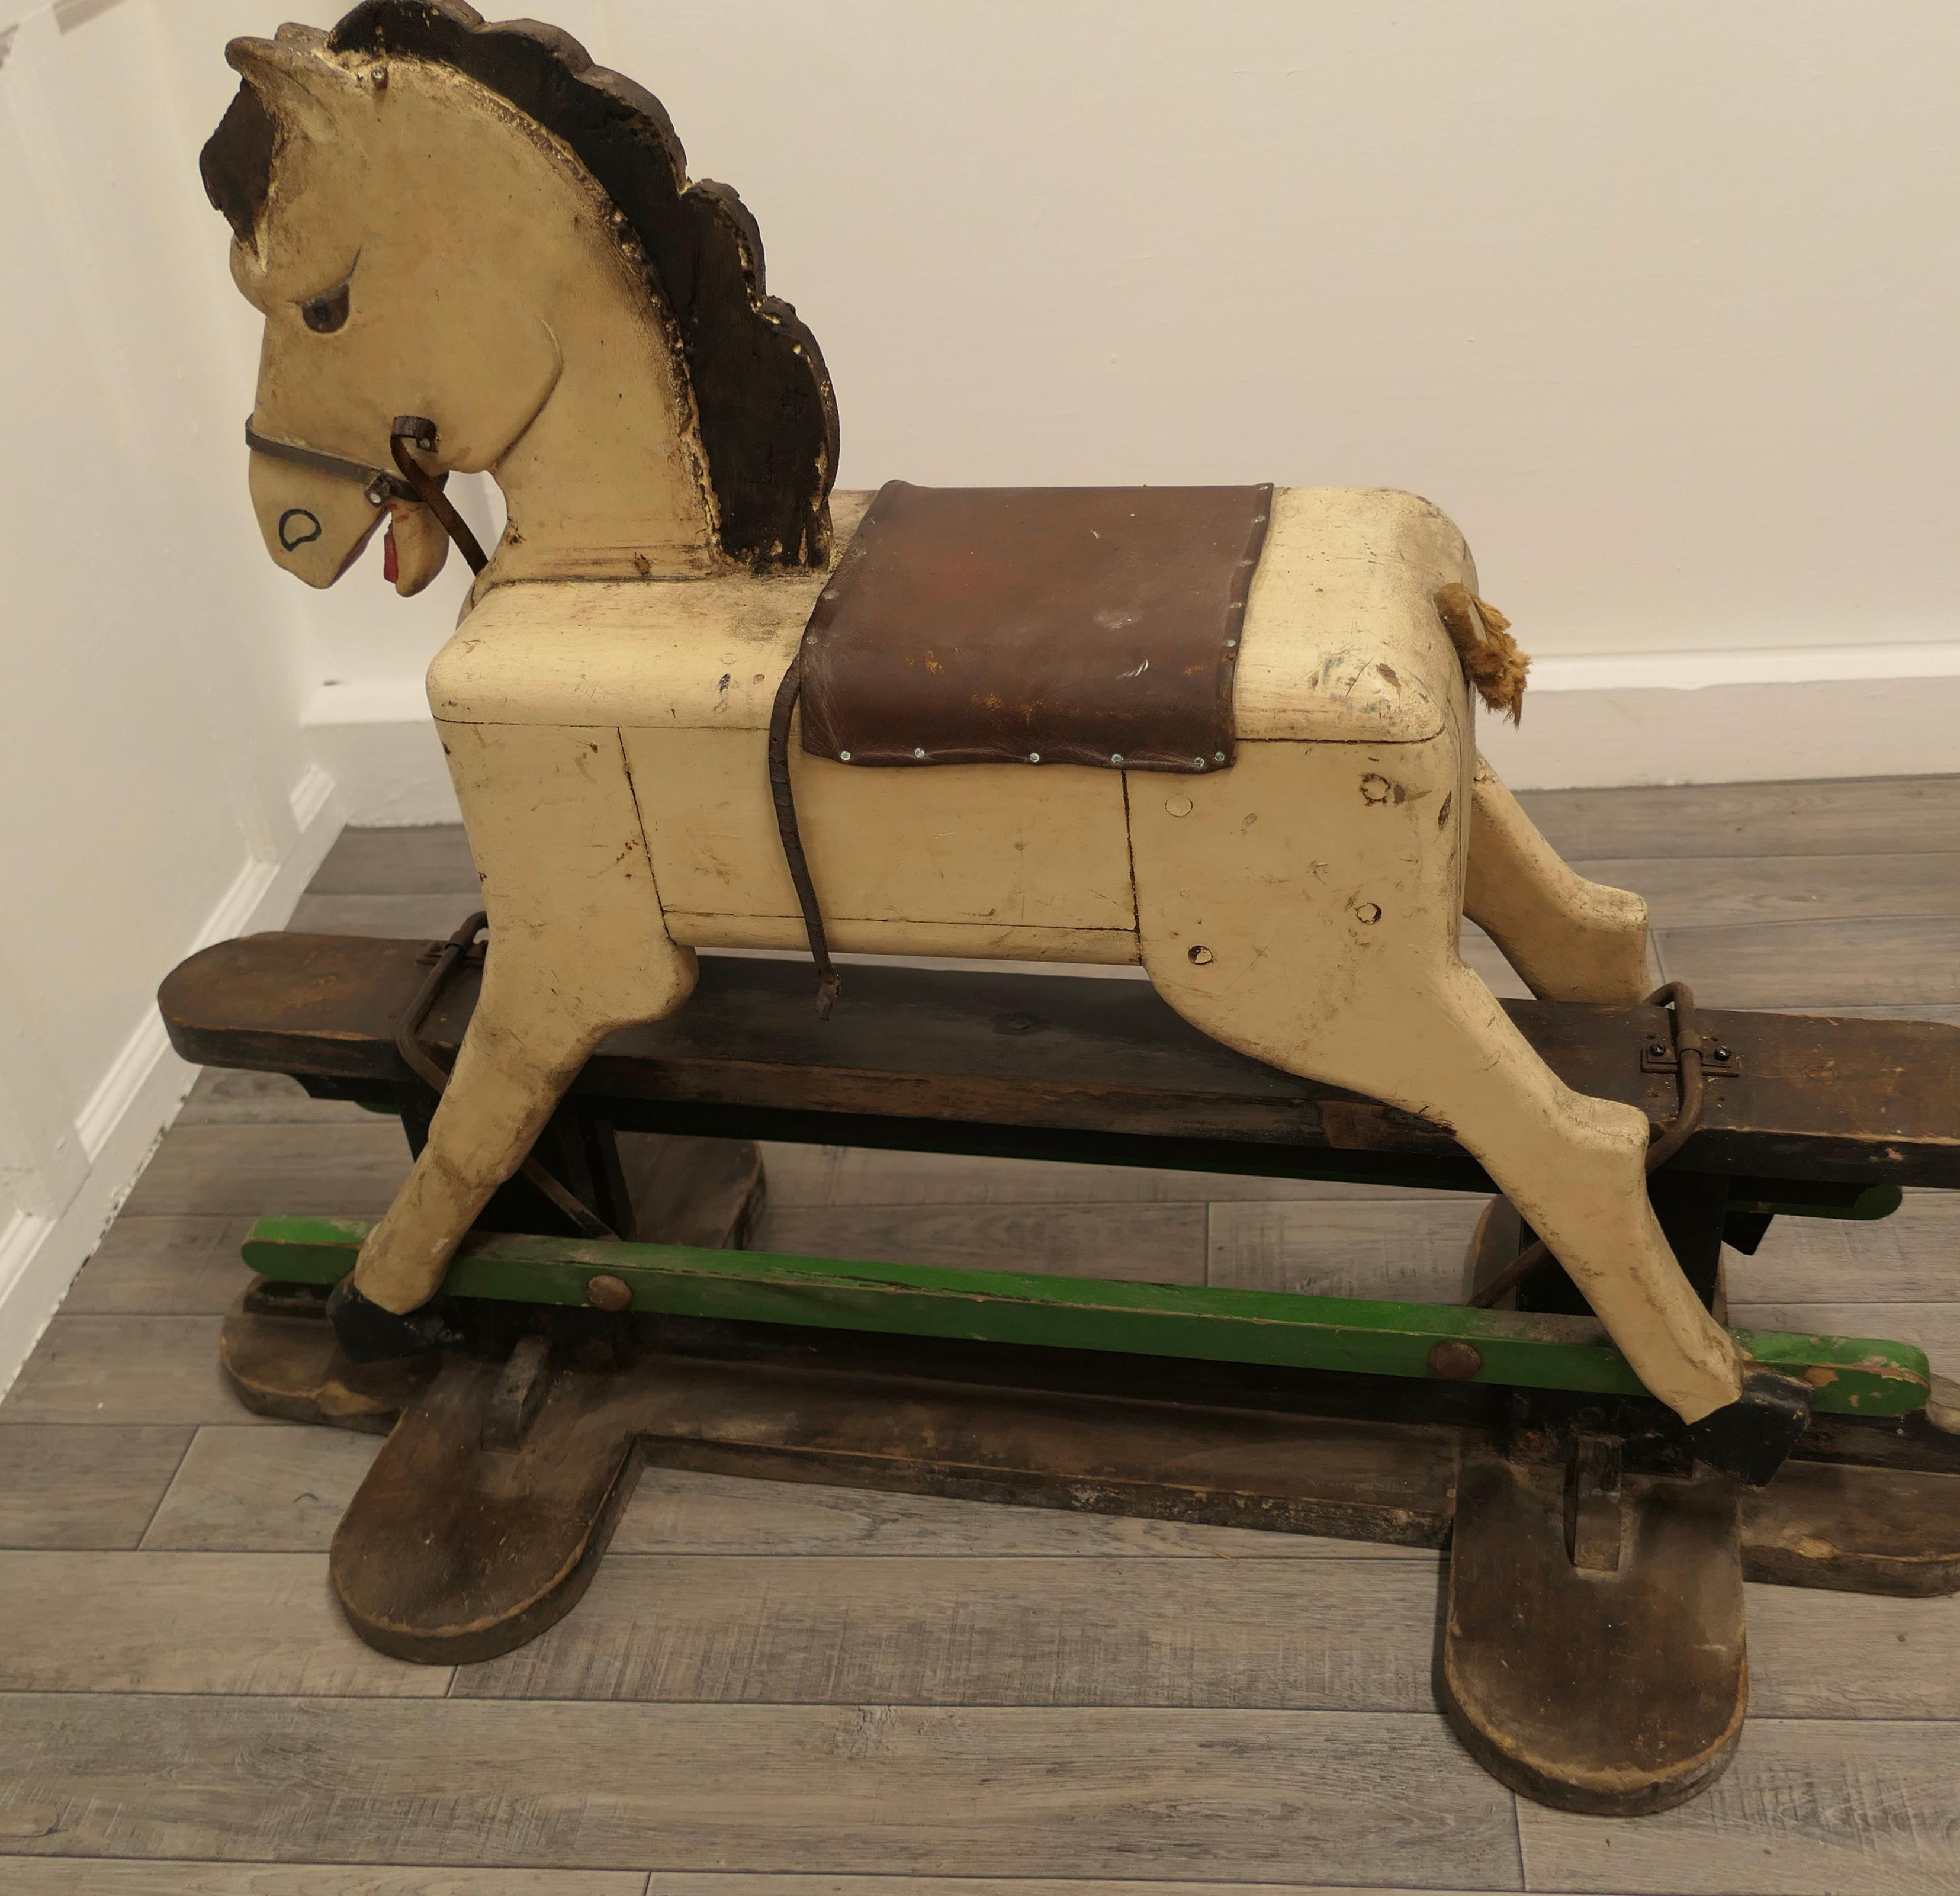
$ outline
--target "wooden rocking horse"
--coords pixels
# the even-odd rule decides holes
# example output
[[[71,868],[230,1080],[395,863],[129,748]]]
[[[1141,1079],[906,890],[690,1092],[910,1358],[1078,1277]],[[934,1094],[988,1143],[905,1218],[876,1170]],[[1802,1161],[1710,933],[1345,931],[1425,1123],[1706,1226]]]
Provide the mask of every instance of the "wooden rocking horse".
[[[490,939],[473,1007],[412,1175],[347,1271],[332,1233],[286,1245],[288,1279],[339,1256],[329,1311],[345,1358],[381,1365],[436,1348],[465,1277],[483,1295],[625,1309],[658,1273],[539,1166],[533,1150],[608,1036],[676,1015],[697,987],[697,949],[811,950],[832,999],[831,952],[1137,965],[1182,1020],[1318,1098],[1381,1102],[1408,1150],[1437,1151],[1516,1208],[1512,1254],[1537,1238],[1601,1322],[1457,1312],[1398,1320],[1414,1376],[1548,1385],[1530,1353],[1591,1349],[1569,1387],[1656,1398],[1677,1474],[1717,1470],[1734,1594],[1714,1722],[1618,1777],[1520,1763],[1491,1732],[1546,1710],[1469,1713],[1485,1761],[1534,1793],[1603,1809],[1675,1802],[1717,1768],[1742,1716],[1736,1477],[1768,1482],[1820,1408],[1923,1405],[1923,1360],[1893,1346],[1736,1338],[1711,1312],[1713,1265],[1686,1275],[1649,1199],[1652,1097],[1563,1077],[1458,953],[1467,914],[1584,1035],[1634,1032],[1636,1058],[1688,1083],[1729,1055],[1693,1032],[1652,1047],[1644,904],[1566,867],[1475,752],[1475,697],[1515,709],[1522,673],[1456,529],[1426,501],[1371,489],[885,490],[832,504],[836,417],[821,354],[790,306],[765,294],[760,237],[732,191],[689,181],[660,104],[548,27],[486,24],[457,0],[368,0],[327,33],[294,26],[228,49],[243,84],[202,158],[206,189],[231,226],[234,278],[266,321],[249,441],[252,498],[273,560],[313,586],[332,585],[383,522],[397,590],[425,587],[455,540],[477,572],[428,688],[482,886]],[[1016,1279],[1014,1338],[1172,1354],[1212,1315],[1130,1285],[1097,1331],[1061,1290]],[[173,1038],[195,1057],[268,1062],[355,1087],[348,1035],[317,1063],[286,1033],[224,1041],[184,985],[201,965],[250,991],[247,962],[203,956],[165,990]],[[790,1319],[957,1339],[990,1332],[925,1306],[966,1293],[890,1269],[878,1280],[913,1313],[886,1322],[861,1278],[811,1292]],[[471,1231],[520,1166],[597,1245],[552,1261]],[[1315,1317],[1327,1355],[1274,1354],[1274,1312],[1255,1343],[1192,1342],[1192,1354],[1351,1370],[1362,1317],[1271,1298]],[[449,471],[492,474],[508,523],[486,558],[442,493]],[[1891,1130],[1891,1175],[1929,1179],[1951,1147],[1916,1123]],[[482,1649],[407,1632],[377,1608],[363,1631],[415,1657]],[[515,1441],[533,1397],[514,1366],[483,1440]],[[678,1311],[778,1318],[746,1263],[739,1301],[674,1303]],[[304,1411],[233,1356],[234,1378],[278,1413]],[[1588,1490],[1567,1500],[1566,1551],[1583,1568]],[[1475,1346],[1438,1328],[1445,1316],[1484,1321]],[[1842,1167],[1810,1204],[1855,1198]],[[448,1474],[424,1459],[425,1506]],[[508,1644],[539,1624],[514,1608]]]

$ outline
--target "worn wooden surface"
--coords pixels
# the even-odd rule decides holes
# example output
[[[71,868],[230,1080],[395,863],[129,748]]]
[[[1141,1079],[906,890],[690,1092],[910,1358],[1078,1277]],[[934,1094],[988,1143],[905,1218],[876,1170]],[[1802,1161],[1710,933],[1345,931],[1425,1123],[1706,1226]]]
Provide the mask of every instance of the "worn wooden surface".
[[[649,1470],[580,1610],[533,1648],[457,1674],[446,1698],[392,1697],[326,1607],[326,1541],[379,1445],[372,1438],[253,1421],[216,1380],[215,1319],[237,1286],[224,1251],[246,1217],[276,1207],[374,1215],[407,1163],[397,1131],[281,1084],[208,1075],[0,1412],[0,1559],[55,1557],[33,1586],[0,1570],[18,1664],[51,1669],[0,1710],[0,1888],[37,1896],[1061,1896],[1526,1890],[1559,1896],[1946,1896],[1960,1885],[1960,1603],[1748,1588],[1753,1714],[1729,1774],[1683,1810],[1627,1821],[1570,1817],[1511,1799],[1459,1753],[1424,1691],[1440,1600],[1434,1555],[1371,1545]],[[963,1229],[1005,1230],[1065,1269],[1128,1247],[1172,1279],[1393,1296],[1460,1295],[1463,1198],[1129,1169],[783,1147],[770,1152],[764,1244],[959,1261]],[[1701,965],[1699,934],[1749,939],[1699,990],[1731,1004],[1781,954],[1834,1011],[1956,1018],[1943,988],[1895,998],[1915,928],[1958,921],[1958,779],[1548,794],[1524,800],[1567,856],[1656,904],[1666,972]],[[1928,1192],[1880,1225],[1780,1223],[1755,1258],[1728,1259],[1737,1321],[1919,1339],[1949,1374],[1960,1359],[1960,1200]],[[351,832],[322,869],[307,926],[358,927],[342,904],[402,902],[458,919],[473,904],[459,832]]]

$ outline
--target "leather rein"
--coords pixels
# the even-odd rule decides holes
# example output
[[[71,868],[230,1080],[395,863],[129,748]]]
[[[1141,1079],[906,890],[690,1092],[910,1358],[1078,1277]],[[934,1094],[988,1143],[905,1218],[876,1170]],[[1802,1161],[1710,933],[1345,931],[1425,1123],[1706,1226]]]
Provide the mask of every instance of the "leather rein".
[[[452,540],[474,574],[481,573],[488,561],[479,541],[444,493],[447,474],[431,474],[408,451],[412,447],[433,453],[438,441],[435,424],[424,416],[396,415],[391,424],[390,444],[396,472],[262,434],[247,419],[243,431],[250,451],[313,472],[361,483],[364,498],[377,508],[393,501],[426,505]]]

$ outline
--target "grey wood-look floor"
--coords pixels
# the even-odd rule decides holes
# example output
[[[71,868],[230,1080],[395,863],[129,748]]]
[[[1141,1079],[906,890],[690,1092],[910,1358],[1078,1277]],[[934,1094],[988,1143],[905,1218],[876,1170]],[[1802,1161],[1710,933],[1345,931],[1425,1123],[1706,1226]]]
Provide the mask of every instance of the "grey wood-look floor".
[[[217,1319],[243,1279],[235,1246],[246,1220],[266,1210],[377,1214],[406,1169],[398,1130],[275,1080],[207,1074],[0,1411],[0,1891],[23,1896],[1073,1896],[1348,1889],[1805,1896],[1952,1896],[1960,1889],[1960,1605],[1752,1588],[1752,1719],[1732,1770],[1698,1803],[1638,1822],[1572,1818],[1512,1798],[1461,1754],[1433,1706],[1439,1561],[1413,1551],[652,1471],[644,1479],[590,1594],[568,1621],[526,1649],[478,1667],[416,1669],[374,1656],[342,1626],[327,1595],[324,1549],[374,1442],[245,1416],[215,1370]],[[1655,905],[1657,973],[1688,978],[1710,1003],[1960,1016],[1960,778],[1545,794],[1526,799],[1567,857]],[[769,1152],[772,1247],[1308,1290],[1453,1298],[1475,1203],[1188,1175],[787,1147]],[[1780,1224],[1758,1258],[1731,1261],[1737,1322],[1905,1337],[1960,1359],[1960,1204],[1923,1194],[1883,1225]],[[475,896],[460,832],[349,832],[317,876],[294,925],[420,936],[447,931]],[[1519,993],[1486,942],[1468,952]]]

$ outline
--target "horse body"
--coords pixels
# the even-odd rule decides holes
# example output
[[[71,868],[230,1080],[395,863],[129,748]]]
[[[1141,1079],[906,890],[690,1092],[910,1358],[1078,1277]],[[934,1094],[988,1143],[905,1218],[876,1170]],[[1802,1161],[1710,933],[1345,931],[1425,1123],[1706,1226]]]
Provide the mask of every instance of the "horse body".
[[[829,402],[813,341],[762,289],[759,247],[745,218],[673,187],[692,250],[648,293],[669,237],[642,203],[632,224],[581,157],[617,126],[541,126],[499,91],[512,60],[552,59],[615,112],[622,98],[670,145],[658,107],[537,28],[482,29],[464,8],[372,0],[333,32],[234,44],[232,59],[273,130],[259,149],[240,120],[212,186],[237,233],[234,272],[269,320],[254,425],[260,437],[353,465],[374,463],[398,412],[434,418],[439,467],[488,466],[506,491],[511,523],[428,684],[484,892],[492,937],[479,1004],[415,1172],[364,1249],[354,1280],[368,1302],[404,1313],[426,1301],[488,1195],[515,1169],[585,1058],[607,1032],[683,1004],[699,948],[797,948],[804,937],[770,800],[765,749],[771,703],[827,574],[823,513],[835,446],[821,427],[746,450],[727,378],[789,375],[769,415],[791,413],[801,373]],[[1542,994],[1626,1004],[1644,987],[1645,913],[1637,899],[1584,882],[1560,862],[1475,754],[1472,703],[1435,593],[1476,578],[1460,536],[1426,501],[1379,490],[1280,489],[1247,604],[1233,695],[1234,762],[1201,775],[1029,763],[885,769],[790,753],[802,833],[834,946],[843,950],[1141,965],[1171,1006],[1214,1038],[1262,1060],[1437,1119],[1477,1156],[1580,1284],[1647,1385],[1691,1421],[1736,1399],[1740,1360],[1682,1277],[1646,1200],[1642,1114],[1571,1092],[1545,1067],[1456,950],[1467,905]],[[375,523],[357,482],[276,455],[254,455],[253,491],[272,556],[315,584],[338,577]],[[704,329],[710,224],[729,237],[756,334],[730,370]],[[441,550],[415,507],[393,502],[406,590],[427,582]],[[386,188],[417,166],[447,192]],[[470,72],[495,40],[496,86]]]

